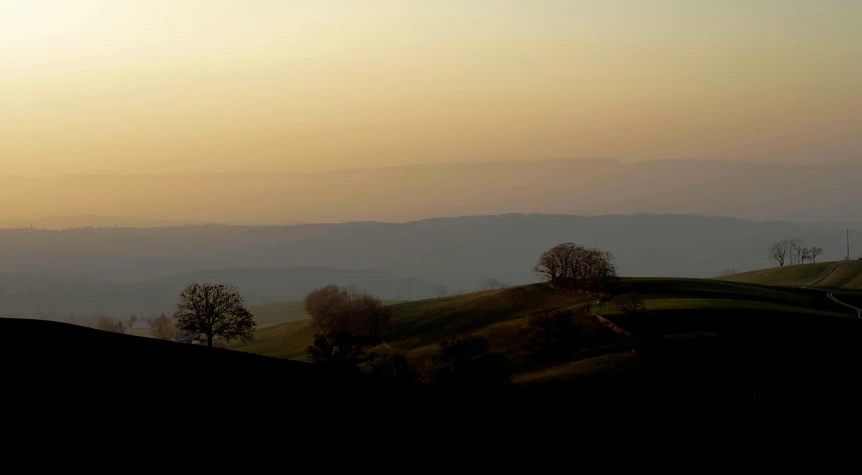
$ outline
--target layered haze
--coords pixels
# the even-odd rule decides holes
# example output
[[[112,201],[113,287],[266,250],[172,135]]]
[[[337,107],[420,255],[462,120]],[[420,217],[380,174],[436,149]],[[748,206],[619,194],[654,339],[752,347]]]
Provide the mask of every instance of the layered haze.
[[[610,159],[434,165],[310,173],[257,174],[241,173],[179,175],[83,175],[53,178],[0,178],[0,227],[65,228],[83,226],[166,226],[189,223],[222,223],[252,225],[272,225],[323,222],[375,221],[402,222],[437,217],[512,213],[559,213],[588,215],[641,213],[681,213],[763,220],[786,219],[796,221],[862,221],[862,164],[800,165],[719,161],[664,161],[625,163]]]

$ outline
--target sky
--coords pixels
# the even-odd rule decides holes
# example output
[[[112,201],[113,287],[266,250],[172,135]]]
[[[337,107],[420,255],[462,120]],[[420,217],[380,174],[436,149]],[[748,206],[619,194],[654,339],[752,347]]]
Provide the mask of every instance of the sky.
[[[228,172],[303,172],[445,163],[608,157],[630,162],[670,159],[772,161],[794,163],[862,160],[862,2],[855,0],[650,0],[587,1],[583,0],[367,0],[170,0],[0,0],[0,175],[40,177],[74,174],[178,174]]]

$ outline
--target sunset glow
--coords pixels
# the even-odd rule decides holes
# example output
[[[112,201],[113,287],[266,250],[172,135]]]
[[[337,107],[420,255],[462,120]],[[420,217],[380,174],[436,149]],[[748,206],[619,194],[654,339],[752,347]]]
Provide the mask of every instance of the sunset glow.
[[[845,1],[614,2],[572,1],[433,1],[399,2],[221,0],[143,1],[45,1],[1,0],[0,9],[0,175],[180,173],[255,171],[309,171],[435,163],[607,156],[627,161],[687,158],[811,162],[859,158],[862,147],[858,132],[862,126],[862,3]]]

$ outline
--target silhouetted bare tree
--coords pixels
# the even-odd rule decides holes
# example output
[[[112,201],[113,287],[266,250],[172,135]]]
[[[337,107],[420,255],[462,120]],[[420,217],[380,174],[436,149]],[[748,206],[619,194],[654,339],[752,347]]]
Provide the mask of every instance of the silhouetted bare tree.
[[[617,278],[616,269],[612,262],[613,257],[611,253],[594,249],[588,249],[583,246],[572,243],[563,243],[547,251],[540,256],[535,271],[557,288],[566,289],[573,292],[579,291],[598,292],[603,291],[610,280]]]
[[[810,259],[815,263],[816,263],[816,259],[821,253],[822,255],[823,250],[822,248],[815,246],[809,249],[809,251]]]
[[[390,319],[388,310],[378,298],[369,294],[332,285],[324,287],[311,292],[305,297],[305,308],[316,328],[322,333],[345,332],[377,339],[388,324]]]
[[[177,329],[194,335],[199,334],[206,334],[208,347],[212,347],[213,338],[218,337],[228,342],[234,339],[238,339],[245,342],[253,341],[256,326],[252,313],[245,308],[243,298],[235,287],[219,284],[191,284],[182,291],[176,313],[174,315]]]
[[[779,241],[774,243],[770,249],[770,257],[775,260],[782,267],[784,266],[789,249],[788,241]]]
[[[438,286],[436,290],[437,296],[438,298],[442,298],[448,296],[449,294],[448,289],[444,286]]]
[[[802,259],[803,253],[805,249],[802,240],[790,240],[789,243],[791,255],[791,264],[794,264],[794,257],[796,264],[802,264]]]
[[[558,286],[564,278],[569,267],[568,261],[572,253],[572,249],[575,245],[572,243],[566,243],[555,246],[541,255],[535,268],[535,272],[544,278],[554,286]]]

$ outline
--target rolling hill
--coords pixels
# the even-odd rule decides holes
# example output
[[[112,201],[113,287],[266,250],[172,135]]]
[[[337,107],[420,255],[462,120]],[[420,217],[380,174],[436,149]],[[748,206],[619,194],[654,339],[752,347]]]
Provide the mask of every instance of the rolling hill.
[[[420,368],[429,369],[431,356],[437,351],[439,342],[445,335],[471,333],[487,337],[493,350],[506,354],[513,371],[513,382],[524,387],[564,384],[590,391],[601,391],[609,386],[634,388],[646,383],[652,368],[668,378],[677,371],[698,371],[687,366],[701,360],[706,375],[722,371],[722,358],[732,358],[741,375],[764,365],[784,366],[773,359],[792,344],[819,346],[824,341],[847,336],[843,332],[859,333],[854,316],[846,309],[826,299],[823,291],[694,279],[635,278],[621,280],[614,293],[637,293],[646,304],[646,311],[633,316],[621,314],[611,302],[588,302],[584,296],[560,292],[540,284],[392,305],[392,327],[385,337],[386,343],[371,350],[382,353],[398,349],[405,350],[409,359]],[[529,316],[538,311],[574,309],[591,303],[594,316],[579,317],[577,324],[590,340],[573,360],[550,365],[533,361],[529,339]],[[258,330],[255,342],[248,345],[234,343],[230,348],[264,355],[306,361],[305,349],[312,341],[314,330],[308,320],[285,323]],[[699,353],[691,362],[686,362],[689,352]],[[705,378],[698,383],[713,388]],[[731,386],[743,383],[721,380]],[[816,342],[806,341],[818,334]],[[722,378],[735,378],[723,373]]]
[[[646,311],[631,316],[620,313],[611,302],[588,302],[584,296],[560,292],[540,284],[392,305],[392,327],[385,336],[385,343],[372,349],[376,354],[402,350],[420,371],[433,374],[432,356],[438,351],[438,344],[445,335],[470,333],[487,337],[493,351],[505,354],[512,372],[513,387],[528,394],[540,394],[548,405],[555,401],[570,407],[576,400],[593,407],[648,408],[666,407],[670,412],[684,407],[712,411],[730,407],[774,409],[793,407],[801,411],[816,411],[825,406],[849,408],[862,393],[851,377],[862,363],[862,350],[857,343],[862,336],[862,327],[852,311],[826,298],[822,290],[700,279],[626,278],[611,290],[616,294],[636,293],[645,301]],[[580,315],[575,323],[588,340],[572,359],[554,362],[536,360],[530,341],[530,316],[538,311],[573,309],[589,304],[593,315]],[[276,357],[306,360],[305,349],[312,341],[314,330],[307,319],[260,329],[254,343],[229,345],[233,349]],[[851,302],[862,302],[862,292],[843,291],[841,299]]]
[[[0,350],[0,359],[3,363],[4,398],[29,397],[28,405],[42,400],[68,407],[85,406],[102,404],[108,398],[130,404],[189,399],[200,401],[206,409],[207,395],[215,384],[223,397],[242,397],[240,386],[252,388],[257,397],[270,391],[277,392],[284,398],[292,398],[298,403],[317,396],[317,388],[328,391],[358,383],[333,374],[325,369],[301,363],[249,354],[115,334],[63,323],[38,320],[0,318],[0,334],[4,335]],[[306,394],[285,395],[279,391],[281,377],[310,389]],[[227,379],[239,384],[235,390],[221,382]],[[183,416],[172,409],[167,415],[172,419]]]
[[[816,287],[832,289],[862,289],[862,261],[858,260],[845,262],[821,282]]]
[[[613,294],[637,294],[644,300],[647,310],[633,315],[622,314],[609,302],[589,301],[585,295],[565,293],[540,284],[391,305],[392,324],[375,354],[401,349],[422,372],[433,371],[430,357],[437,351],[440,340],[448,335],[470,333],[487,337],[492,350],[506,355],[514,384],[494,394],[543,400],[542,410],[573,415],[581,408],[615,407],[672,410],[800,407],[815,410],[822,404],[850,404],[862,395],[852,376],[862,362],[862,327],[849,310],[825,298],[822,290],[697,279],[628,278],[610,288]],[[346,378],[301,361],[314,333],[307,319],[260,327],[253,343],[228,345],[234,352],[106,333],[54,322],[0,319],[0,331],[6,336],[0,350],[3,361],[28,361],[11,367],[6,380],[30,396],[37,387],[49,394],[48,386],[85,388],[74,393],[75,404],[87,404],[109,393],[134,394],[136,398],[206,398],[214,384],[222,401],[226,396],[259,407],[298,403],[307,408],[343,394],[351,402],[338,407],[368,410],[363,398],[370,395],[394,408],[392,393],[375,392],[365,377]],[[579,315],[575,323],[587,340],[572,358],[556,361],[536,360],[530,337],[530,316],[538,311],[575,309],[591,304],[591,312]],[[450,395],[459,408],[473,410],[473,403],[487,397],[431,386],[410,394],[432,396],[430,407],[413,399],[397,399],[399,403],[412,404],[413,410],[441,409],[439,395]],[[287,315],[295,303],[272,308],[275,315]],[[535,410],[529,403],[512,407]],[[862,292],[844,291],[858,299]]]
[[[202,280],[238,285],[250,306],[301,299],[311,290],[327,284],[352,285],[386,299],[419,299],[435,297],[442,286],[452,295],[476,291],[481,281],[490,277],[514,286],[537,282],[533,268],[540,253],[561,242],[574,242],[612,251],[621,275],[710,278],[730,267],[745,270],[769,266],[765,250],[774,240],[796,238],[824,248],[824,260],[836,260],[845,248],[843,225],[745,221],[730,218],[670,215],[593,216],[513,214],[432,219],[406,223],[370,222],[259,227],[218,225],[136,229],[124,228],[45,230],[0,230],[0,315],[65,320],[71,315],[107,315],[124,319],[131,315],[146,316],[172,312],[178,292],[189,283]]]
[[[815,288],[831,289],[862,290],[862,261],[836,261],[812,264],[794,265],[765,269],[722,277],[720,279],[724,281],[779,286],[802,287],[810,285]],[[830,273],[834,268],[834,272]]]

